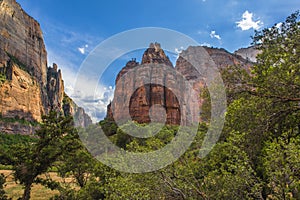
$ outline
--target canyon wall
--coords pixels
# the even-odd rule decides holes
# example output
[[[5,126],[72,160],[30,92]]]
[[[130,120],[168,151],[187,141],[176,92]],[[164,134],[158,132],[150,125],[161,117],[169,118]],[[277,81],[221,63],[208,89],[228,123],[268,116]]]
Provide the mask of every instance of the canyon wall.
[[[77,125],[86,126],[92,123],[89,116],[71,100],[68,101],[68,105],[63,105],[65,96],[64,85],[61,72],[55,63],[52,67],[48,67],[47,58],[47,53],[43,38],[43,35],[39,23],[27,14],[15,0],[1,0],[0,3],[0,109],[1,119],[9,118],[24,119],[30,121],[40,122],[43,115],[47,115],[51,109],[60,112],[66,115],[72,114],[82,121],[77,122]],[[16,129],[16,133],[21,132]],[[24,134],[29,133],[27,130]],[[26,131],[26,128],[21,129]],[[13,132],[11,129],[9,132]]]

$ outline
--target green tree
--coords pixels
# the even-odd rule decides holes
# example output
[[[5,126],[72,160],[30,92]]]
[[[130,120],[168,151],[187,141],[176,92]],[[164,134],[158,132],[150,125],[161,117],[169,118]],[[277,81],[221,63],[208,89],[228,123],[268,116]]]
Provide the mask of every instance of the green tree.
[[[14,175],[15,179],[19,181],[24,187],[24,192],[21,200],[26,200],[30,199],[30,195],[32,184],[39,181],[38,176],[46,172],[53,166],[56,161],[58,161],[65,152],[71,152],[79,148],[73,143],[77,138],[77,132],[73,125],[73,121],[71,117],[66,118],[55,112],[50,112],[49,116],[44,116],[40,129],[36,132],[36,136],[38,136],[38,141],[29,145],[23,145],[21,144],[15,147],[13,151],[13,165]]]
[[[298,129],[299,134],[300,116],[299,118],[300,106],[300,56],[300,31],[299,12],[296,12],[287,18],[285,22],[279,25],[276,25],[271,28],[256,33],[254,37],[254,42],[262,52],[262,53],[258,55],[258,62],[253,69],[253,82],[254,89],[251,94],[271,101],[273,109],[270,110],[270,116],[268,116],[268,125],[277,136],[286,131],[292,129]]]
[[[244,134],[240,134],[236,132],[232,132],[230,137],[227,138],[225,142],[218,143],[212,151],[207,157],[202,160],[201,167],[198,173],[202,177],[203,183],[202,181],[203,188],[208,198],[206,199],[262,199],[262,185],[261,181],[258,177],[253,167],[252,163],[247,154],[241,147],[245,144],[245,139]]]
[[[261,52],[257,58],[257,62],[248,74],[245,70],[232,68],[228,69],[225,78],[229,89],[232,102],[229,107],[227,114],[227,123],[225,128],[226,138],[230,136],[233,130],[236,134],[243,133],[244,142],[239,144],[239,148],[246,152],[256,173],[263,182],[263,198],[282,199],[295,199],[299,198],[299,189],[298,189],[300,177],[294,170],[298,171],[298,163],[300,162],[298,154],[300,147],[296,141],[300,133],[300,47],[300,31],[299,12],[295,12],[283,22],[272,27],[257,32],[253,38],[254,43]]]
[[[266,187],[269,198],[276,199],[300,199],[300,147],[300,136],[289,138],[289,134],[285,133],[280,137],[267,142],[266,142],[261,159],[264,178],[266,182]]]
[[[70,176],[74,177],[77,183],[81,188],[85,186],[88,180],[92,175],[92,172],[96,162],[92,156],[90,154],[85,148],[81,146],[79,149],[73,152],[66,152],[63,156],[60,163],[57,165],[59,175],[64,178],[64,177],[68,177]],[[78,145],[79,147],[82,143],[78,140],[79,141],[74,141],[79,143]]]
[[[296,12],[287,18],[285,22],[273,26],[273,27],[265,29],[261,31],[257,31],[253,39],[253,43],[261,52],[257,58],[257,62],[251,70],[250,76],[245,70],[229,68],[225,77],[227,84],[231,91],[240,102],[240,107],[243,111],[240,115],[236,112],[232,112],[232,116],[237,115],[240,119],[240,123],[235,123],[236,125],[254,122],[258,124],[259,119],[261,124],[256,126],[262,132],[271,132],[278,136],[286,130],[293,129],[299,130],[300,92],[300,70],[299,66],[300,60],[299,56],[300,52],[300,31],[299,12]],[[233,119],[231,126],[235,127]],[[240,108],[232,108],[237,111]],[[250,126],[249,130],[254,128]],[[247,116],[243,117],[244,113]]]

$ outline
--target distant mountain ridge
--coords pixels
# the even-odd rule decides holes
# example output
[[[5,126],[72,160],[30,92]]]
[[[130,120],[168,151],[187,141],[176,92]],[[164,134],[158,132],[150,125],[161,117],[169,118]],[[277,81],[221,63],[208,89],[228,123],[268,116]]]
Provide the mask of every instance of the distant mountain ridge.
[[[61,71],[55,63],[52,67],[48,67],[47,58],[47,52],[45,46],[41,29],[39,23],[27,14],[15,0],[0,0],[0,73],[1,77],[0,88],[0,108],[1,118],[12,118],[23,119],[29,121],[41,121],[41,116],[47,114],[51,110],[59,111],[66,115],[72,115],[76,117],[76,126],[87,126],[92,123],[90,117],[65,94]],[[19,124],[0,123],[0,132],[32,134],[33,130]]]
[[[258,50],[253,46],[250,47],[246,48],[242,48],[234,52],[234,54],[238,55],[242,57],[247,60],[248,60],[252,62],[256,62],[257,60],[257,55],[261,52]]]

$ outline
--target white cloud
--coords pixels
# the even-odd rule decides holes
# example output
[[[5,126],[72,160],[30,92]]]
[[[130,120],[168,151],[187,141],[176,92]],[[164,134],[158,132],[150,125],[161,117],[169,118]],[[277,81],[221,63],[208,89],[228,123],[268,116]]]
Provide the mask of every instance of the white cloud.
[[[205,43],[200,44],[200,46],[204,46],[211,47],[212,45],[208,43],[204,42]]]
[[[282,33],[282,30],[283,26],[282,28],[283,24],[281,21],[279,24],[278,22],[275,26],[278,30],[279,33]]]
[[[179,47],[181,48],[175,48],[175,52],[178,54],[180,54],[184,49],[184,47]]]
[[[107,109],[107,105],[112,101],[114,94],[114,88],[111,86],[106,86],[92,80],[91,81],[89,76],[81,76],[80,81],[80,88],[71,88],[73,89],[73,93],[71,94],[71,98],[80,106],[84,108],[87,113],[89,114],[94,122],[96,122],[104,118],[106,114]],[[96,89],[94,91],[87,89],[92,86],[90,85],[96,85]],[[86,87],[86,90],[81,89]]]
[[[276,24],[276,28],[281,29],[283,24],[281,21],[280,23],[278,23]]]
[[[184,47],[182,46],[179,48],[175,48],[174,50],[176,54],[177,55],[174,54],[172,55],[170,59],[171,59],[171,61],[174,65],[175,67],[176,63],[177,59],[178,61],[179,56],[182,52],[184,49]]]
[[[221,40],[221,39],[220,35],[216,34],[216,31],[211,31],[210,36],[211,38],[215,38],[219,40]]]
[[[86,49],[89,47],[87,43],[86,45],[83,46],[85,47],[79,47],[78,50],[80,53],[84,55],[86,53]]]
[[[259,20],[255,21],[253,19],[253,13],[251,13],[247,10],[243,13],[242,18],[242,20],[237,22],[236,22],[238,27],[242,29],[243,31],[248,30],[252,28],[256,30],[260,29],[262,27],[263,23],[263,22]]]
[[[83,46],[82,48],[78,48],[78,50],[81,54],[85,54],[85,48]]]

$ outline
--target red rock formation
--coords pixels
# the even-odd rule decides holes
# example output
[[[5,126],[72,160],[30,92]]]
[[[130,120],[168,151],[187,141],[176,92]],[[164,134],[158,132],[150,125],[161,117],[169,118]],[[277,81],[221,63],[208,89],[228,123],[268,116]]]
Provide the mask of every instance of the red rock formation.
[[[16,64],[13,64],[9,67],[10,81],[6,81],[6,82],[0,86],[0,110],[2,117],[13,118],[17,117],[19,118],[23,118],[29,121],[41,121],[41,117],[43,113],[43,107],[42,100],[40,97],[41,91],[39,85],[36,80],[23,70],[19,68]]]
[[[24,124],[17,122],[9,123],[0,121],[0,131],[1,133],[14,134],[29,135],[33,135],[37,129],[38,127],[31,125]]]
[[[131,119],[140,123],[159,122],[164,122],[175,125],[182,124],[186,124],[191,121],[186,113],[192,113],[191,108],[185,104],[186,100],[183,94],[183,91],[188,92],[187,86],[183,79],[178,74],[173,67],[169,59],[161,48],[159,44],[156,43],[151,45],[144,53],[141,65],[134,61],[129,61],[125,67],[120,72],[117,77],[116,82],[115,96],[111,104],[108,105],[107,118],[119,122],[126,122]]]
[[[160,85],[156,84],[151,84],[150,81],[152,78],[152,73],[150,73],[156,65],[151,66],[148,64],[162,64],[169,67],[173,67],[169,59],[161,48],[159,44],[156,43],[151,45],[144,53],[141,66],[138,62],[133,60],[128,62],[125,67],[121,70],[117,76],[116,81],[115,97],[114,98],[110,105],[108,105],[107,118],[120,122],[120,121],[125,122],[131,119],[140,123],[147,123],[151,122],[150,109],[153,105],[160,105],[166,110],[169,117],[168,123],[176,124],[180,122],[180,118],[171,118],[171,108],[167,108],[167,103],[172,96],[172,92],[168,90],[168,98],[166,93],[168,89],[163,86],[164,82]],[[178,106],[178,100],[176,103],[176,98],[173,98],[172,106],[174,107]],[[179,116],[179,113],[172,115]],[[143,83],[148,81],[148,83]]]
[[[152,113],[151,106],[158,105],[166,110],[166,113],[161,113],[166,119],[166,124],[186,124],[200,120],[198,111],[203,103],[203,98],[200,97],[201,89],[206,86],[205,79],[203,72],[198,71],[187,61],[180,55],[177,61],[174,69],[169,59],[161,48],[159,44],[150,44],[150,48],[145,51],[141,65],[134,61],[129,61],[125,67],[119,73],[116,80],[116,86],[114,100],[107,106],[107,119],[114,120],[120,122],[126,122],[131,119],[140,123],[147,123],[151,122],[151,117]],[[194,57],[199,57],[205,59],[208,55],[218,69],[225,68],[232,65],[237,65],[247,69],[251,67],[252,63],[238,55],[232,54],[223,49],[209,48],[205,46],[204,51],[205,55],[201,55],[201,50],[199,54],[190,54],[191,59]],[[198,98],[190,97],[192,88]],[[197,47],[192,47],[195,49],[189,49],[196,52]],[[186,85],[191,83],[191,89]],[[155,84],[148,82],[152,79]],[[164,68],[159,64],[164,64]],[[156,118],[160,117],[156,115]]]
[[[151,43],[149,47],[145,52],[142,59],[142,63],[141,64],[153,63],[156,64],[165,64],[165,65],[173,67],[172,63],[171,62],[167,56],[166,57],[165,53],[161,47],[162,46],[158,43]]]

